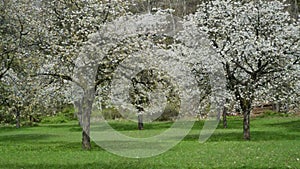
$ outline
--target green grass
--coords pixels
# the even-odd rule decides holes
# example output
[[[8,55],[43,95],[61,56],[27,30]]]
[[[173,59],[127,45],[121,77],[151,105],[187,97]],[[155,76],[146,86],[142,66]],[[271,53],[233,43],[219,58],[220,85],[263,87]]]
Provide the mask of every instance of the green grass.
[[[126,168],[133,169],[156,168],[192,168],[257,168],[300,168],[300,117],[275,117],[271,118],[260,118],[252,119],[251,124],[251,141],[242,141],[242,120],[237,118],[229,118],[228,125],[228,129],[223,129],[219,127],[208,141],[202,144],[198,142],[199,132],[204,122],[197,122],[189,134],[176,146],[167,152],[163,154],[153,157],[144,159],[133,159],[116,156],[104,150],[93,143],[93,148],[90,152],[81,150],[81,130],[76,121],[60,124],[41,124],[37,127],[22,127],[20,130],[13,127],[0,127],[0,168],[15,169],[66,168],[75,169],[82,168],[86,169],[93,168],[97,169],[104,168],[112,168],[119,169]],[[133,136],[139,136],[143,132],[143,136],[147,136],[159,133],[171,126],[172,123],[157,122],[145,125],[145,130],[137,132],[135,123],[122,121],[120,122],[115,121],[110,123],[114,128],[125,134]]]

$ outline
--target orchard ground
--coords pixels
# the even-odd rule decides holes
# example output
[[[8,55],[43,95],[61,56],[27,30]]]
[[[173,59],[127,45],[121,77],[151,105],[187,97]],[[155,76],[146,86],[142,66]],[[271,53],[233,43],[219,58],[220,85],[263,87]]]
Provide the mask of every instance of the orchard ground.
[[[154,157],[142,159],[133,159],[116,156],[104,150],[93,143],[93,148],[89,151],[85,151],[81,149],[81,129],[76,121],[60,124],[41,124],[35,127],[24,127],[17,129],[11,126],[0,126],[0,168],[14,169],[67,168],[82,168],[87,169],[114,168],[118,169],[127,168],[133,169],[156,168],[181,168],[227,168],[300,168],[300,116],[284,117],[268,117],[261,118],[252,118],[251,125],[251,141],[244,141],[242,131],[242,119],[239,117],[229,117],[227,130],[222,128],[221,123],[212,136],[206,143],[198,143],[199,132],[203,125],[203,121],[197,122],[189,134],[175,147],[163,154]],[[138,132],[136,123],[125,121],[112,121],[111,124],[114,128],[125,134],[135,137],[147,137],[161,132],[171,126],[172,122],[157,122],[145,125],[145,129]]]

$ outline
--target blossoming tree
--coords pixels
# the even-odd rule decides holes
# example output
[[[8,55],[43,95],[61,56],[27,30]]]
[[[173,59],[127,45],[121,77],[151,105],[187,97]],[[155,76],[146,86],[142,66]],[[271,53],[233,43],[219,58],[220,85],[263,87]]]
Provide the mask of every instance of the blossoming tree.
[[[285,72],[293,69],[294,65],[299,57],[299,41],[300,37],[299,26],[299,22],[291,18],[289,14],[284,11],[285,5],[279,1],[243,1],[218,0],[206,2],[202,4],[194,15],[188,16],[188,21],[194,23],[198,31],[202,31],[206,33],[209,39],[211,44],[218,54],[226,74],[227,83],[227,87],[234,96],[242,111],[244,119],[243,123],[244,139],[250,140],[250,114],[254,99],[258,96],[259,91],[267,91],[273,82],[273,78],[280,78],[284,80],[284,77],[291,75]],[[285,87],[282,86],[277,88],[278,91]]]

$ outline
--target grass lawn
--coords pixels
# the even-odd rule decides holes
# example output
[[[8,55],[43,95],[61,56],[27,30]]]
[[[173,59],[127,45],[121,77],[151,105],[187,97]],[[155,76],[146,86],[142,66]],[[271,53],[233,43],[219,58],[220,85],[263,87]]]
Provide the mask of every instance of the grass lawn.
[[[81,130],[76,121],[62,124],[41,124],[37,127],[22,127],[20,130],[13,127],[0,127],[0,168],[17,169],[52,168],[50,169],[63,168],[77,169],[82,168],[86,169],[93,168],[97,169],[104,168],[114,168],[118,169],[127,168],[131,169],[160,168],[164,169],[169,168],[222,168],[226,169],[235,168],[300,168],[300,117],[271,117],[267,118],[253,118],[251,122],[251,141],[242,141],[242,120],[238,118],[229,118],[227,129],[218,128],[210,139],[203,144],[198,142],[199,132],[204,122],[197,122],[189,134],[175,147],[163,154],[154,157],[142,159],[132,159],[117,156],[105,151],[93,143],[92,151],[83,151],[81,148]],[[146,124],[144,131],[136,131],[137,127],[135,123],[129,122],[112,122],[111,125],[117,129],[132,136],[137,135],[141,132],[148,133],[158,133],[171,126],[171,123],[160,123]]]

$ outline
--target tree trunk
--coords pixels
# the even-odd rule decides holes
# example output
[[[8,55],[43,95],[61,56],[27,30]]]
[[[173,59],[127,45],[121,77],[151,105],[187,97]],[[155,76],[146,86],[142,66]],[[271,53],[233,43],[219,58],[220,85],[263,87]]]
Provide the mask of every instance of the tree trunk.
[[[243,114],[243,131],[244,139],[246,140],[250,140],[250,117],[252,102],[253,98],[249,97],[247,97],[252,99],[243,98],[239,97],[241,98],[240,100],[240,104]]]
[[[82,103],[82,109],[83,111],[81,117],[82,134],[82,148],[85,150],[89,150],[91,149],[90,136],[90,119],[92,111],[93,102],[95,98],[94,92],[95,93],[94,89],[90,89],[88,90],[87,90],[83,98]]]
[[[143,130],[143,115],[142,114],[138,114],[138,128],[139,130]]]
[[[249,110],[243,111],[244,120],[243,118],[243,127],[244,139],[246,140],[250,140],[250,109],[247,109]]]
[[[227,128],[227,109],[224,105],[223,114],[223,127],[226,128]]]
[[[87,127],[84,131],[83,129],[82,136],[82,148],[85,150],[90,150],[91,148],[90,137],[89,135],[90,129],[88,125],[88,129]]]
[[[87,150],[91,149],[90,136],[90,116],[91,112],[88,112],[88,111],[84,113],[82,119],[83,120],[82,123],[82,148],[86,150]]]
[[[20,128],[20,113],[17,109],[16,112],[16,128]]]

